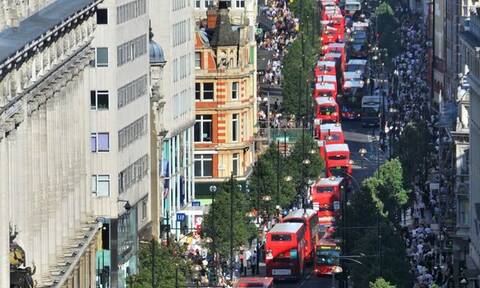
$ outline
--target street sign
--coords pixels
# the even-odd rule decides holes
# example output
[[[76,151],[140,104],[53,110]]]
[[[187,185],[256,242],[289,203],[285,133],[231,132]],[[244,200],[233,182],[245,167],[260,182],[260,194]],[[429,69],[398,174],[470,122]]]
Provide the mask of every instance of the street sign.
[[[340,205],[339,201],[334,201],[333,206],[334,204],[334,210],[339,210],[340,209]]]
[[[184,213],[177,213],[176,216],[176,220],[179,222],[184,222],[186,219],[186,214]]]
[[[201,206],[201,202],[199,201],[192,201],[192,207],[196,207]]]

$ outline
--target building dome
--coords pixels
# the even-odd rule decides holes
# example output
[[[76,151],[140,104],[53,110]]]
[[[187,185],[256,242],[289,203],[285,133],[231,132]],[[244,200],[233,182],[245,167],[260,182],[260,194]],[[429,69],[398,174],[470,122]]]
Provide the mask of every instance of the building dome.
[[[149,44],[150,48],[150,63],[153,64],[161,64],[166,62],[163,49],[162,48],[159,44],[152,40],[151,39]]]

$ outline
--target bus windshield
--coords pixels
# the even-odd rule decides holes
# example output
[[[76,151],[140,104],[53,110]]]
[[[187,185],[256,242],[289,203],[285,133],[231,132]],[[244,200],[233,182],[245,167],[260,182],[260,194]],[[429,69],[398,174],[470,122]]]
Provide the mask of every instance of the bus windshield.
[[[377,107],[363,107],[362,110],[362,114],[365,116],[377,116],[378,112],[379,112],[379,108]]]
[[[340,255],[339,251],[333,250],[335,249],[328,250],[324,249],[326,250],[321,250],[317,251],[317,262],[318,264],[327,265],[338,265],[338,259]]]
[[[290,241],[292,240],[291,235],[287,234],[272,234],[271,237],[272,241]]]
[[[335,155],[333,156],[329,156],[328,159],[331,160],[345,160],[348,158],[344,155]]]
[[[320,107],[320,113],[323,115],[330,115],[334,113],[335,111],[336,113],[336,107],[332,106],[322,106],[324,107]]]
[[[331,168],[330,171],[332,175],[338,177],[345,176],[347,173],[347,169],[343,167],[334,167],[336,168]]]
[[[317,193],[330,193],[334,192],[334,188],[332,187],[317,187]]]

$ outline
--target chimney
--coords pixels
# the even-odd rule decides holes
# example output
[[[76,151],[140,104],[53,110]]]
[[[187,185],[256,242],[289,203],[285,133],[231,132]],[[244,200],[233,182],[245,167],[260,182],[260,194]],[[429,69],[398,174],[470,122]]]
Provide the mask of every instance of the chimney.
[[[217,21],[218,11],[216,7],[213,6],[209,6],[207,12],[207,28],[210,29],[215,29]]]

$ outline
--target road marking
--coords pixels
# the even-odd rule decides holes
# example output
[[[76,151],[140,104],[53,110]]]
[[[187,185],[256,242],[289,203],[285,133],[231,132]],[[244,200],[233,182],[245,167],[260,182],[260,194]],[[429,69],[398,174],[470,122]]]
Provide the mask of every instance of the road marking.
[[[305,277],[298,287],[300,288],[301,287],[310,279],[313,272],[313,271]]]

